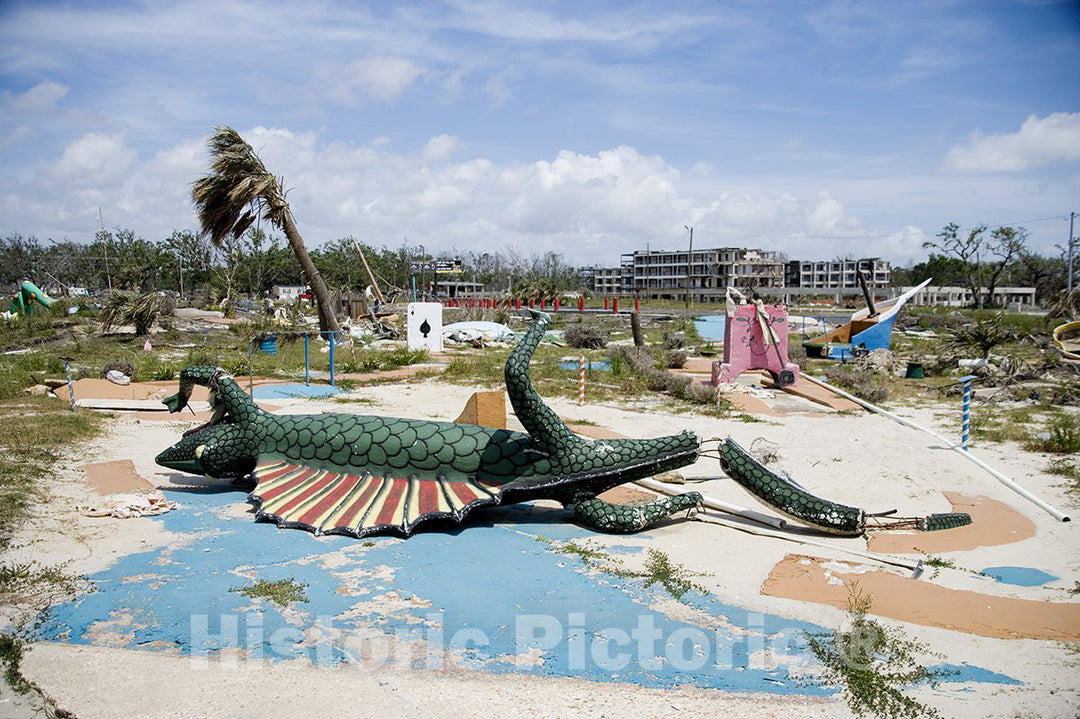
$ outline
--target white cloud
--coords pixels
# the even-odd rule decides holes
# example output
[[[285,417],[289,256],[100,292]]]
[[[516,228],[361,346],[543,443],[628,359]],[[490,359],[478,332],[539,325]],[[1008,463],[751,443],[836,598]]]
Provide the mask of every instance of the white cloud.
[[[510,86],[520,78],[520,74],[511,66],[492,75],[485,84],[484,90],[493,106],[498,107],[506,103],[510,98],[512,94]]]
[[[957,145],[949,150],[945,159],[945,170],[965,173],[1022,171],[1054,163],[1080,160],[1080,113],[1053,113],[1044,118],[1030,115],[1017,132],[985,135],[978,131],[974,132],[965,144]]]
[[[440,134],[429,139],[424,148],[422,155],[425,162],[437,163],[442,162],[450,158],[459,148],[461,143],[458,137],[448,134]]]
[[[330,93],[335,100],[347,105],[358,105],[364,100],[375,100],[389,104],[395,103],[405,91],[409,89],[424,72],[424,68],[411,59],[398,56],[375,56],[360,58],[340,67],[336,67],[329,71]]]
[[[283,177],[298,225],[311,247],[349,235],[377,245],[398,246],[405,239],[435,252],[466,248],[500,251],[519,246],[527,253],[556,251],[573,263],[614,265],[620,254],[650,245],[653,249],[684,247],[687,224],[695,227],[695,247],[741,246],[783,251],[795,258],[874,255],[900,261],[924,256],[919,219],[899,219],[880,229],[860,217],[880,205],[880,197],[900,197],[904,187],[861,182],[753,182],[701,163],[684,171],[664,158],[624,144],[591,154],[563,150],[547,160],[494,162],[484,157],[466,156],[456,135],[439,134],[412,148],[400,148],[392,138],[377,137],[366,143],[327,140],[328,133],[259,126],[240,130],[274,175]],[[91,133],[71,143],[55,163],[39,166],[27,181],[0,186],[0,203],[10,227],[44,236],[90,238],[101,205],[107,227],[129,227],[148,239],[166,238],[173,229],[194,229],[196,221],[188,195],[191,183],[209,169],[205,137],[186,139],[141,162],[119,137]],[[978,181],[991,197],[1015,191]],[[922,226],[938,227],[952,216]]]
[[[34,114],[51,111],[71,90],[68,86],[52,80],[44,80],[21,94],[13,94],[6,92],[0,94],[5,108],[8,112],[23,114]]]
[[[56,180],[66,185],[87,188],[112,184],[120,180],[137,159],[136,153],[125,145],[119,138],[95,133],[90,133],[72,142],[66,146],[61,156],[50,168],[49,174]]]

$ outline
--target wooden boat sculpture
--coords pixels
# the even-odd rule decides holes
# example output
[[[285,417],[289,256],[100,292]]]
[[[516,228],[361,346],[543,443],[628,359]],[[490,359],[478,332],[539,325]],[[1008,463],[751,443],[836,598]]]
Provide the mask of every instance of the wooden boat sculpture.
[[[802,343],[809,356],[841,359],[852,356],[853,351],[868,351],[876,349],[889,349],[891,342],[891,332],[896,317],[905,303],[930,283],[933,278],[929,278],[919,285],[891,300],[886,301],[876,307],[868,300],[868,307],[852,314],[849,322],[838,328]]]

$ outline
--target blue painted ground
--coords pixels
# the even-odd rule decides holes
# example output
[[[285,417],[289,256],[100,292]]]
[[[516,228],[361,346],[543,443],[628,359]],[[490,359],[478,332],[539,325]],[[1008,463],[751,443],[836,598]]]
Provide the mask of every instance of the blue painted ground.
[[[981,573],[991,577],[1001,583],[1027,587],[1040,586],[1060,578],[1037,568],[1013,566],[996,566],[983,569]]]
[[[526,672],[665,687],[688,684],[739,691],[824,694],[833,690],[799,681],[786,667],[812,662],[804,642],[805,632],[821,632],[822,627],[735,607],[693,591],[683,599],[691,610],[681,622],[649,606],[666,595],[634,578],[618,578],[587,571],[578,556],[557,553],[542,537],[560,542],[587,538],[590,533],[564,521],[567,513],[522,505],[473,513],[466,528],[455,525],[403,539],[323,537],[255,522],[244,513],[244,495],[231,487],[193,486],[168,494],[183,504],[179,510],[154,518],[183,539],[170,548],[129,555],[112,568],[91,577],[96,592],[48,611],[39,627],[38,638],[162,650],[207,656],[232,648],[269,660],[303,657],[321,665],[394,659],[419,667],[441,668],[446,661],[492,672]],[[300,581],[308,599],[284,609],[263,599],[253,600],[235,591],[260,579]],[[780,658],[779,668],[761,663],[766,650]],[[952,681],[1014,681],[972,677]]]
[[[283,384],[258,385],[253,388],[252,395],[255,400],[264,400],[299,397],[308,398],[317,398],[331,396],[340,392],[340,388],[324,385],[306,385],[302,383],[288,383]]]
[[[720,342],[724,341],[724,333],[726,322],[726,315],[720,314],[718,315],[708,315],[695,318],[694,323],[698,333],[702,339]]]
[[[606,360],[589,361],[585,367],[590,370],[611,371],[612,367],[611,362]],[[566,361],[558,363],[559,368],[565,370],[579,370],[580,366],[579,361]]]

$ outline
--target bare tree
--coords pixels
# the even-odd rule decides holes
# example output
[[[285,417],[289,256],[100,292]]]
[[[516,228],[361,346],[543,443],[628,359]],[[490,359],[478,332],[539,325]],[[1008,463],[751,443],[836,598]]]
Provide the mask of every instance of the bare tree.
[[[971,292],[972,296],[978,307],[983,307],[983,298],[981,290],[981,253],[984,248],[984,235],[987,225],[980,225],[970,230],[966,237],[959,233],[959,224],[949,223],[936,235],[938,241],[927,241],[923,243],[923,248],[935,248],[964,262],[965,284]]]

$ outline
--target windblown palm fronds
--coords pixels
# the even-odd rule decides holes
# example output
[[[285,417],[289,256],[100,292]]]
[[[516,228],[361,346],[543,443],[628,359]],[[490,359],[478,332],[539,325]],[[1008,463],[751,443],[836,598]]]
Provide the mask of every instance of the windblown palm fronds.
[[[1048,317],[1055,318],[1064,318],[1072,320],[1076,320],[1080,319],[1080,289],[1075,289],[1071,291],[1063,290],[1057,293],[1052,299],[1048,307]]]
[[[202,230],[215,245],[220,245],[229,234],[239,238],[260,216],[283,231],[311,287],[318,306],[322,330],[340,331],[329,293],[305,246],[285,197],[284,182],[270,173],[251,146],[232,128],[222,125],[208,141],[212,157],[211,173],[193,182],[191,196],[196,207]]]
[[[160,296],[155,292],[138,293],[119,290],[115,290],[110,294],[105,306],[100,315],[102,331],[107,332],[117,325],[134,324],[136,336],[148,334],[151,327],[161,312]]]

